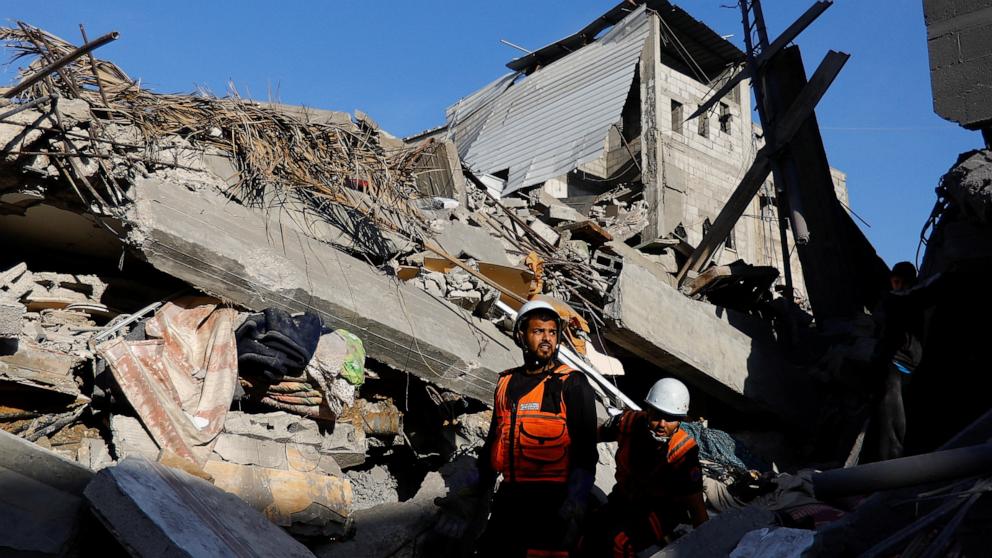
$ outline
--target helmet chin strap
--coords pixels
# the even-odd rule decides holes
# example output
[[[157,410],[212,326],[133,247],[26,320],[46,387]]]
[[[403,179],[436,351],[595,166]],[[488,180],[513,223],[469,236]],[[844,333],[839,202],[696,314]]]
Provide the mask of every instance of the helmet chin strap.
[[[653,430],[648,430],[653,439],[659,443],[664,444],[669,442],[670,438],[667,434],[659,435]]]

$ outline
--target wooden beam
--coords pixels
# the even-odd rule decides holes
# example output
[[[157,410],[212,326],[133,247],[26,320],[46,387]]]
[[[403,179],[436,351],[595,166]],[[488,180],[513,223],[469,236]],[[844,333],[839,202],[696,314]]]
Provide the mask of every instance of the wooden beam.
[[[713,223],[710,229],[680,270],[676,278],[677,284],[681,285],[690,271],[698,272],[708,261],[713,252],[728,235],[760,188],[771,169],[771,157],[789,142],[802,125],[813,113],[816,105],[825,93],[849,57],[847,54],[830,50],[810,80],[780,119],[775,127],[774,144],[767,144],[759,150],[751,166]]]
[[[812,5],[809,9],[796,20],[765,49],[755,58],[753,64],[747,64],[736,74],[732,77],[693,113],[685,120],[690,120],[697,117],[710,109],[745,78],[754,78],[768,61],[792,41],[829,7],[833,4],[833,0],[820,0]]]
[[[850,57],[848,54],[831,50],[826,55],[807,84],[801,91],[789,108],[777,121],[775,128],[776,151],[791,139],[807,119],[813,114],[813,110]]]

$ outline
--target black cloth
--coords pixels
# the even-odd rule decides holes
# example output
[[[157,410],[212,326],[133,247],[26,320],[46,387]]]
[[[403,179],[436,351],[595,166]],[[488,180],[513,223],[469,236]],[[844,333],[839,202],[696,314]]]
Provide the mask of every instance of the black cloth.
[[[542,412],[558,412],[561,401],[565,402],[567,415],[566,420],[570,441],[569,469],[579,468],[594,472],[598,461],[596,421],[596,414],[593,391],[584,375],[578,371],[570,373],[564,381],[553,377],[545,387],[541,408]],[[496,412],[494,412],[487,437],[478,460],[479,476],[483,486],[490,487],[495,483],[497,473],[491,467],[491,455],[498,433]],[[548,373],[528,375],[521,368],[513,371],[507,389],[507,399],[513,405],[538,385]]]
[[[494,498],[490,520],[478,544],[478,556],[488,558],[525,558],[528,550],[562,550],[568,524],[559,516],[560,506],[565,499],[567,490],[564,483],[503,483]]]
[[[250,315],[236,331],[236,338],[238,354],[239,373],[260,375],[275,382],[288,375],[295,375],[304,369],[314,354],[321,334],[322,326],[320,316],[308,312],[294,317],[281,309],[267,308],[260,314]]]

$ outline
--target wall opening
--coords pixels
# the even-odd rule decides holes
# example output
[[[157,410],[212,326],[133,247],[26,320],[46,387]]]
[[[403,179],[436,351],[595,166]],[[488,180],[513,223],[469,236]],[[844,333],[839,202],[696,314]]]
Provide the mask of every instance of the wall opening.
[[[732,115],[728,105],[721,102],[719,105],[719,120],[721,133],[732,134]]]

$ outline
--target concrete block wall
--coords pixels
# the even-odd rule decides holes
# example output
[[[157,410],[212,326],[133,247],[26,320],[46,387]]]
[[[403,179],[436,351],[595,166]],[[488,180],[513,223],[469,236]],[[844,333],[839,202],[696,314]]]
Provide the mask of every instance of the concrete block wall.
[[[603,178],[610,177],[625,169],[631,162],[631,153],[637,154],[639,152],[640,138],[636,137],[625,143],[620,132],[620,123],[610,128],[606,138],[603,156],[593,161],[580,165],[578,169],[589,174]]]
[[[838,199],[845,208],[850,207],[847,185],[847,177],[846,173],[831,167],[830,171],[832,180],[834,184],[835,193]]]
[[[698,118],[682,122],[681,132],[673,130],[672,100],[682,104],[682,119],[691,115],[716,87],[702,83],[662,63],[656,70],[662,85],[662,95],[656,100],[661,123],[660,131],[663,137],[665,177],[669,186],[684,189],[686,195],[682,222],[690,243],[696,245],[702,238],[704,221],[713,222],[749,167],[756,151],[751,119],[749,83],[745,81],[733,92],[720,101],[728,107],[731,116],[730,133],[720,130],[720,102],[708,113],[708,138],[699,134]],[[754,219],[747,216],[759,214],[757,199],[734,230],[736,248],[725,249],[718,259],[719,263],[727,263],[739,259],[755,263],[767,261],[759,234],[760,229],[748,222]],[[673,184],[673,179],[681,179],[685,184]]]
[[[938,115],[972,129],[992,127],[992,0],[924,0],[924,14],[927,30],[934,109]]]
[[[686,230],[689,242],[694,245],[701,241],[705,219],[713,222],[752,163],[756,152],[763,144],[760,127],[752,121],[750,85],[746,80],[723,100],[732,115],[732,125],[730,134],[721,131],[719,125],[719,103],[711,112],[709,122],[709,138],[699,135],[696,119],[683,122],[681,133],[672,130],[671,100],[682,103],[683,119],[691,114],[715,87],[700,82],[670,67],[660,64],[656,71],[663,84],[656,106],[662,122],[661,129],[664,145],[664,178],[669,186],[680,187],[672,181],[681,180],[685,195],[682,223]],[[760,197],[754,198],[734,229],[735,249],[726,248],[715,258],[718,264],[727,264],[740,258],[754,265],[768,265],[784,270],[777,209],[773,206],[762,212]],[[806,293],[802,270],[797,251],[790,250],[790,261],[795,289],[801,297]],[[830,169],[838,199],[845,205],[849,205],[846,174],[836,169]],[[770,176],[765,189],[775,192]],[[794,246],[792,233],[787,231],[789,246]]]

